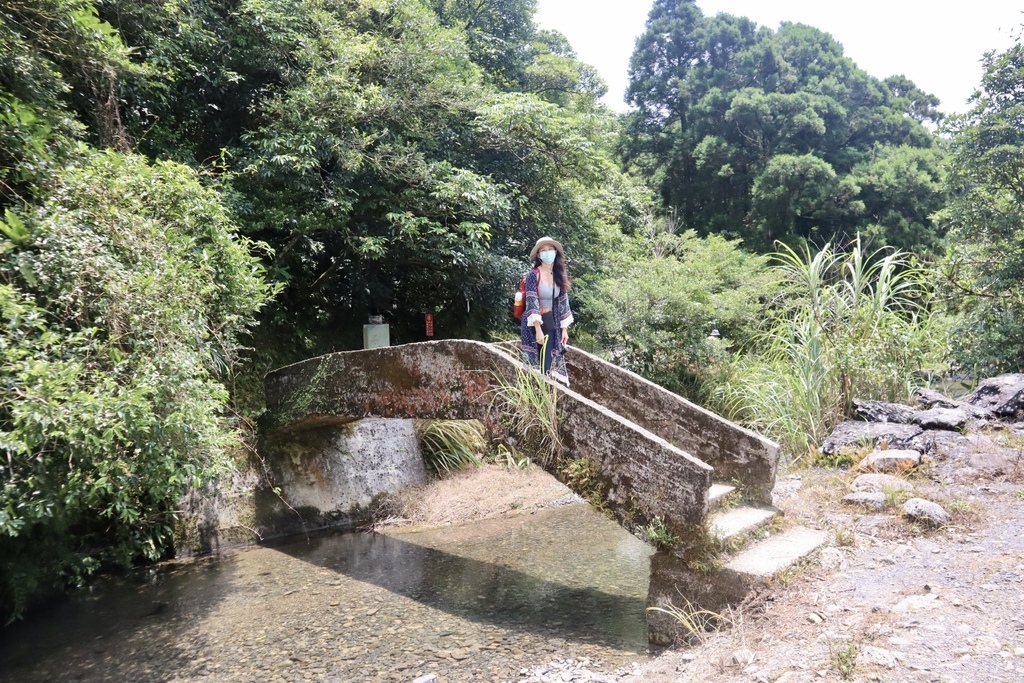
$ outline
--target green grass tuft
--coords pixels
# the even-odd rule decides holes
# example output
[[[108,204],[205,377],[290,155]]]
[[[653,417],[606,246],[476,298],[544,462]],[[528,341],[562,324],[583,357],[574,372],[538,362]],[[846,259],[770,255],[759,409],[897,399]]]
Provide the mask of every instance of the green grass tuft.
[[[441,475],[480,465],[479,455],[486,445],[485,432],[482,424],[475,420],[418,420],[416,424],[416,431],[423,451],[425,463],[437,474]]]
[[[495,387],[491,408],[499,410],[503,420],[510,430],[520,441],[516,450],[547,468],[553,467],[562,453],[563,447],[559,433],[558,388],[539,373],[519,366],[512,380],[497,372],[493,373]]]

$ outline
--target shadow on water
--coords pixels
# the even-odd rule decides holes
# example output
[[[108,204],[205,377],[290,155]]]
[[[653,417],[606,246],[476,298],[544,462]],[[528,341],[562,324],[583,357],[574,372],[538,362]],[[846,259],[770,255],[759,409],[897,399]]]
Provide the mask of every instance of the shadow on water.
[[[619,661],[646,651],[647,640],[644,613],[651,549],[616,524],[583,505],[441,529],[395,535],[352,533],[324,536],[225,554],[202,561],[137,570],[120,577],[104,577],[62,602],[38,611],[25,621],[0,631],[0,681],[35,683],[55,681],[132,681],[136,683],[194,680],[270,680],[275,672],[291,670],[299,662],[319,661],[327,680],[352,681],[392,676],[404,660],[435,660],[437,673],[452,681],[514,678],[519,661],[558,652],[583,652],[598,659]],[[464,663],[441,655],[456,643],[485,645]],[[494,676],[479,678],[474,669],[492,671]]]
[[[579,567],[567,567],[574,552],[571,544],[564,543],[559,550],[563,560],[548,558],[525,571],[493,561],[483,561],[407,541],[393,536],[373,533],[350,533],[311,538],[305,542],[274,546],[276,550],[303,561],[379,587],[464,620],[507,628],[526,630],[547,636],[555,635],[575,641],[635,651],[646,643],[645,595],[610,592],[591,585],[566,585],[571,582],[580,584]],[[621,564],[621,559],[610,558],[610,564]],[[535,548],[524,548],[523,552],[536,553]],[[646,566],[648,559],[637,558]]]
[[[194,623],[216,608],[223,599],[237,589],[234,562],[227,557],[176,565],[168,564],[100,577],[87,586],[36,610],[25,619],[0,630],[0,681],[22,680],[11,673],[20,670],[34,680],[74,680],[69,672],[87,658],[90,668],[115,670],[121,680],[150,680],[153,676],[146,657],[126,658],[124,652],[160,650],[163,661],[184,665],[195,657]]]

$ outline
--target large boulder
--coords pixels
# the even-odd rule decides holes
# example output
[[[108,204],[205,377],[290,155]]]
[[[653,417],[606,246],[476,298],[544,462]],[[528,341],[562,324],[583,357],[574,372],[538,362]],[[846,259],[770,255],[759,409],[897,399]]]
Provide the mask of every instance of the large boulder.
[[[1018,373],[1008,373],[981,381],[976,390],[965,399],[966,403],[989,410],[997,416],[1002,418],[1019,419],[1024,418],[1024,374]]]
[[[851,421],[847,421],[839,424],[821,446],[821,452],[830,455],[845,451],[855,451],[867,446],[873,448],[883,443],[889,447],[899,449],[910,448],[914,438],[922,433],[922,427],[915,425]]]
[[[915,397],[917,403],[925,409],[937,408],[954,408],[958,407],[959,402],[954,400],[943,394],[937,391],[925,388],[917,389]]]
[[[967,423],[970,418],[966,411],[960,408],[934,408],[927,410],[915,412],[909,421],[920,426],[925,429],[933,429],[953,431],[960,431]]]
[[[913,408],[902,404],[873,401],[862,401],[854,399],[853,406],[855,414],[868,422],[873,422],[907,424],[913,422],[913,417],[916,412]]]
[[[995,417],[994,413],[988,408],[972,404],[966,401],[960,401],[952,399],[936,391],[928,389],[919,389],[916,394],[916,403],[926,411],[937,409],[954,409],[962,411],[971,419],[989,420]]]
[[[922,453],[937,456],[947,456],[959,454],[973,448],[971,439],[959,432],[942,429],[929,429],[921,432],[912,438],[902,447],[916,450]]]

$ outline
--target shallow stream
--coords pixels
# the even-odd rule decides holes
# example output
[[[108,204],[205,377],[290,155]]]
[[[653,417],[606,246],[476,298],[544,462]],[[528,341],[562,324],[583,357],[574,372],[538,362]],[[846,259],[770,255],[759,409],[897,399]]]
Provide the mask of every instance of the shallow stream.
[[[644,611],[652,549],[583,503],[522,515],[433,530],[322,536],[281,545],[234,551],[200,561],[149,568],[121,578],[107,578],[0,634],[0,681],[132,681],[138,683],[196,681],[317,681],[334,682],[409,681],[432,672],[441,682],[518,680],[521,669],[565,658],[589,659],[588,669],[608,671],[648,658]]]

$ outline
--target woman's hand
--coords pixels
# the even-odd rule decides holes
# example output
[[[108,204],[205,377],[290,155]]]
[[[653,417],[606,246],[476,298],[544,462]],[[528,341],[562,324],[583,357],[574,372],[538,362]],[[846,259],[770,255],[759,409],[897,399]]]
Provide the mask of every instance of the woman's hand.
[[[564,348],[568,343],[568,328],[562,328],[561,333],[561,343]]]
[[[546,336],[540,328],[536,328],[536,338],[537,344],[542,346],[544,344]]]

